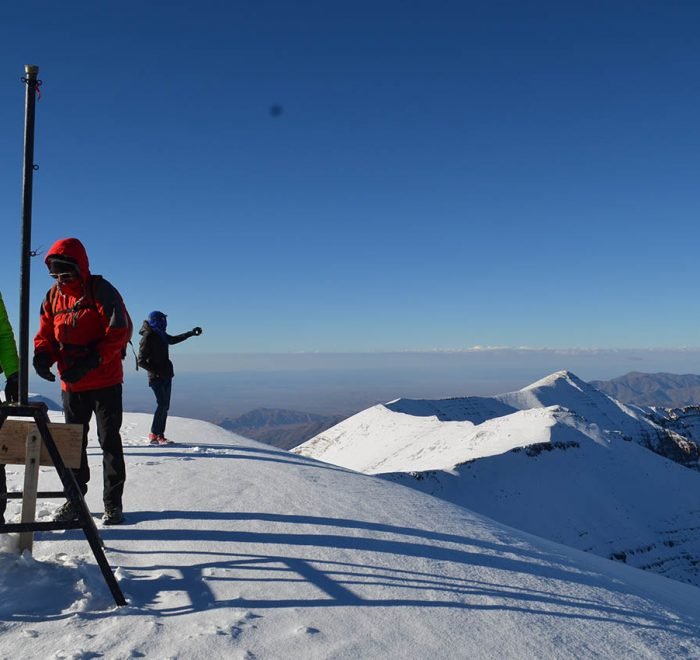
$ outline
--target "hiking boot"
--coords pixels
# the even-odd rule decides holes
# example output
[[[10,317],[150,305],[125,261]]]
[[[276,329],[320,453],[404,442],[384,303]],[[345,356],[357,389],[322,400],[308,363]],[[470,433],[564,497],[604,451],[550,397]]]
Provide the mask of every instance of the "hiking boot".
[[[125,520],[121,507],[106,507],[102,519],[102,525],[115,525],[122,524]]]
[[[167,439],[164,435],[160,434],[156,434],[150,433],[149,436],[149,444],[152,446],[156,446],[174,444],[171,440]]]
[[[67,501],[55,511],[53,517],[53,521],[58,522],[70,522],[78,520],[78,513],[71,502]]]

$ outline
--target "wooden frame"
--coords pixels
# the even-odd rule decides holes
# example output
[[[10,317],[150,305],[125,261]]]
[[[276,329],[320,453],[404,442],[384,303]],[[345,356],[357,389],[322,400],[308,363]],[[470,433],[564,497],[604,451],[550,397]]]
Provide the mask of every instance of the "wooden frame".
[[[19,532],[21,549],[31,549],[34,532],[64,529],[82,529],[117,605],[122,606],[127,604],[126,600],[104,554],[104,545],[70,466],[79,466],[82,452],[83,425],[53,424],[49,422],[47,406],[43,403],[21,404],[0,405],[0,462],[23,463],[25,467],[24,491],[20,493],[7,493],[6,498],[22,497],[22,522],[0,524],[0,533]],[[37,497],[53,497],[66,498],[76,510],[76,520],[43,522],[35,521]],[[39,469],[45,449],[49,457],[47,464],[54,466],[63,485],[63,491],[46,493],[37,492]],[[66,464],[54,438],[54,433],[59,436],[69,464]],[[33,418],[34,423],[9,420],[9,416]],[[21,439],[24,432],[24,454],[21,449]],[[79,449],[76,457],[75,449],[76,445]],[[5,425],[9,425],[6,433]]]

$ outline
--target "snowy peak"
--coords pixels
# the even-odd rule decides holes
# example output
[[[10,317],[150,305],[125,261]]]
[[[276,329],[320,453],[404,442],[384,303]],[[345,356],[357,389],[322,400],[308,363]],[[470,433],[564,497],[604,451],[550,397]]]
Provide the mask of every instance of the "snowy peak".
[[[418,417],[434,417],[440,421],[449,422],[468,421],[476,425],[484,423],[488,420],[509,415],[519,410],[557,406],[580,414],[589,407],[604,413],[610,408],[617,414],[620,406],[571,372],[564,370],[552,374],[518,391],[493,397],[459,397],[437,400],[400,399],[384,404],[388,410]]]
[[[507,404],[519,409],[542,407],[557,405],[565,407],[580,414],[586,409],[595,408],[600,412],[607,413],[613,410],[615,415],[622,409],[620,405],[569,371],[558,371],[515,392],[499,395],[495,398]],[[624,410],[625,414],[629,414],[629,410]]]
[[[568,371],[558,371],[518,391],[491,397],[466,397],[437,400],[400,399],[365,410],[296,447],[295,452],[354,469],[373,473],[393,471],[416,471],[428,469],[449,469],[466,461],[548,441],[554,436],[564,444],[571,435],[573,441],[579,441],[582,434],[594,443],[605,445],[615,438],[634,442],[686,465],[697,464],[697,456],[692,455],[694,444],[680,446],[678,434],[665,429],[640,411],[620,404]]]
[[[589,386],[586,382],[577,377],[573,372],[566,370],[562,370],[553,373],[521,389],[524,390],[529,390],[544,387],[549,387],[564,382],[582,391]]]
[[[633,441],[655,452],[669,456],[686,456],[683,452],[679,454],[676,450],[677,439],[637,408],[626,406],[606,395],[568,371],[559,371],[518,391],[499,395],[495,398],[504,403],[519,409],[526,409],[559,405],[610,434],[615,434],[626,440]]]

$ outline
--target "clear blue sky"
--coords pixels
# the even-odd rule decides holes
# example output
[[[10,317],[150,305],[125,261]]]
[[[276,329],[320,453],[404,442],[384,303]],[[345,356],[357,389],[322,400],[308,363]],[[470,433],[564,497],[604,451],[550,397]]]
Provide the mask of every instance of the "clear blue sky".
[[[16,320],[18,302],[24,63],[38,63],[43,84],[37,119],[33,244],[45,248],[58,238],[75,235],[86,243],[94,272],[102,273],[121,290],[137,325],[152,308],[168,312],[173,333],[201,324],[206,334],[183,345],[182,352],[346,351],[457,348],[479,345],[671,347],[699,345],[700,77],[700,4],[689,2],[265,2],[202,2],[7,2],[0,26],[0,206],[3,221],[2,291]],[[32,269],[32,324],[49,281],[38,259]],[[276,103],[284,109],[276,118],[268,110]]]

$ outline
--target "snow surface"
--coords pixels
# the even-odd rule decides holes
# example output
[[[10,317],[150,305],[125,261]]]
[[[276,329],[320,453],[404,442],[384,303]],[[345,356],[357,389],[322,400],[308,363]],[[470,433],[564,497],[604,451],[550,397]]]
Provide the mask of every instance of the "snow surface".
[[[292,450],[297,453],[370,474],[382,474],[386,479],[421,490],[534,534],[700,586],[700,472],[659,456],[648,448],[660,449],[663,429],[637,410],[618,403],[568,372],[558,372],[522,390],[488,399],[473,397],[435,401],[398,400],[363,411]],[[670,425],[657,411],[657,420]],[[674,430],[683,431],[679,419]]]
[[[126,413],[124,425],[128,478],[124,500],[129,524],[102,530],[108,556],[130,605],[117,609],[80,531],[37,534],[33,555],[14,553],[16,535],[0,535],[0,657],[5,658],[387,658],[487,658],[700,657],[700,593],[698,589],[532,536],[415,490],[262,445],[203,422],[171,417],[167,432],[179,445],[152,448],[144,444],[151,415]],[[93,437],[89,453],[93,474],[88,503],[97,516],[101,510],[101,455]],[[46,467],[39,478],[41,490],[57,487],[59,479]],[[11,490],[21,489],[22,468],[7,466]],[[60,502],[51,500],[39,504],[40,519],[47,519]],[[9,511],[16,518],[18,504],[11,500]]]

